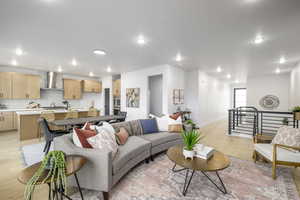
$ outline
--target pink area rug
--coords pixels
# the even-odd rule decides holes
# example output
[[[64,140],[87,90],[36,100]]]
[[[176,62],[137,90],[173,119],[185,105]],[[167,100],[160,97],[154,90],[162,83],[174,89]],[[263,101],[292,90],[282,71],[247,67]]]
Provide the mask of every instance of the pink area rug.
[[[231,157],[231,166],[219,173],[229,193],[225,195],[215,188],[215,186],[205,177],[200,173],[195,173],[186,196],[181,195],[185,177],[185,171],[173,173],[171,169],[173,164],[165,155],[161,155],[149,164],[141,164],[135,168],[118,183],[110,193],[111,200],[227,200],[231,199],[236,200],[298,200],[300,199],[295,185],[292,176],[291,168],[279,168],[277,172],[278,176],[276,180],[271,179],[271,165],[264,163],[254,163],[250,161],[246,161]],[[101,193],[90,191],[84,191],[86,200],[102,199]],[[208,173],[215,181],[216,179],[215,173]],[[75,194],[75,200],[79,194]]]

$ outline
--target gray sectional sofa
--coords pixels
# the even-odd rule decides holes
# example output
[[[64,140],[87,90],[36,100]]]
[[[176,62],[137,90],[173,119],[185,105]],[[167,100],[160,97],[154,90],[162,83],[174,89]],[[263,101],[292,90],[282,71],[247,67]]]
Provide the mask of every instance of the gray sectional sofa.
[[[78,176],[81,187],[94,190],[103,191],[105,199],[108,199],[108,193],[117,182],[137,164],[143,161],[149,161],[150,157],[153,161],[153,156],[158,153],[165,151],[170,147],[178,144],[182,144],[183,141],[180,133],[159,132],[159,133],[144,134],[139,120],[135,120],[131,121],[113,124],[112,125],[117,132],[120,127],[125,127],[130,136],[125,145],[120,145],[117,153],[114,159],[112,159],[112,153],[97,149],[86,149],[75,146],[73,143],[71,134],[65,135],[54,139],[54,149],[63,151],[67,154],[71,154],[82,155],[88,159],[88,163],[78,172]],[[76,186],[75,182],[71,176],[68,184]]]

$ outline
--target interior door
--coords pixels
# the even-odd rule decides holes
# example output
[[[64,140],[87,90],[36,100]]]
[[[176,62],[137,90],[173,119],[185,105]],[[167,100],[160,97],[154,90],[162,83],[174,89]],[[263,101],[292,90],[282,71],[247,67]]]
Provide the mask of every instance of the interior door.
[[[105,101],[104,106],[105,115],[110,115],[110,90],[109,88],[105,88],[104,91],[104,97]]]

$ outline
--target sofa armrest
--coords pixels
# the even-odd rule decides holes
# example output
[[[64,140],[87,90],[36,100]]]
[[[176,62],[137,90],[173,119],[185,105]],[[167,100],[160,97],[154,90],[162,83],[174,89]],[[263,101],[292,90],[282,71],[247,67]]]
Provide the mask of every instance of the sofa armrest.
[[[60,150],[64,152],[68,155],[72,154],[84,156],[88,161],[82,169],[78,172],[78,176],[80,183],[83,188],[95,190],[100,191],[107,191],[107,192],[111,189],[112,185],[112,153],[109,151],[95,149],[81,148],[73,144],[72,139],[70,135],[66,135],[59,137],[54,138],[54,150]]]

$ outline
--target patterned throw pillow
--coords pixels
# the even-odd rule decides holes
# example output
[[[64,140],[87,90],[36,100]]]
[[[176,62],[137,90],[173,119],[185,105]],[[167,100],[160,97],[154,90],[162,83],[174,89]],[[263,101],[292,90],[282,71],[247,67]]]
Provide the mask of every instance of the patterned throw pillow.
[[[97,127],[97,130],[98,134],[94,136],[87,139],[88,143],[95,149],[102,149],[113,152],[112,153],[112,157],[114,158],[118,150],[118,145],[116,142],[115,134],[108,131],[107,130],[107,129],[101,127]]]
[[[94,136],[98,133],[96,131],[90,130],[84,130],[76,128],[74,128],[73,131],[73,141],[76,146],[83,148],[92,148],[92,146],[88,143],[87,139],[90,137]]]
[[[117,133],[116,134],[116,140],[119,145],[124,145],[126,142],[129,136],[129,135],[126,129],[122,127],[121,127],[119,132]]]
[[[300,129],[293,128],[288,126],[283,126],[281,127],[280,127],[275,137],[273,138],[272,143],[273,144],[279,144],[291,146],[298,147],[300,147]],[[292,150],[296,152],[298,151]]]

